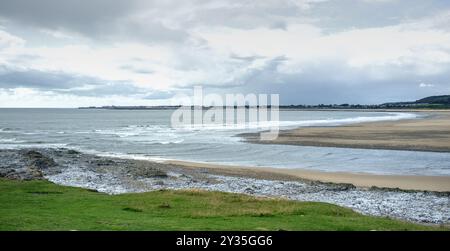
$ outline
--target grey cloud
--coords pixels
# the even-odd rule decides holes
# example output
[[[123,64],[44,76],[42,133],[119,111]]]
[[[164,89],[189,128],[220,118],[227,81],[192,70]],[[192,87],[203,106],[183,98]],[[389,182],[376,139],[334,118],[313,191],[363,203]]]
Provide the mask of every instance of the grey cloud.
[[[79,96],[90,97],[96,97],[119,96],[134,96],[138,95],[145,96],[149,91],[135,86],[133,84],[126,82],[119,82],[110,82],[96,85],[90,88],[83,89],[75,88],[71,89],[55,90],[52,91],[56,93],[61,93]]]
[[[266,57],[262,56],[255,55],[251,56],[240,56],[235,54],[231,54],[233,55],[230,55],[231,60],[232,59],[244,61],[251,62],[259,59],[263,59]]]
[[[192,85],[184,85],[176,86],[181,89],[185,91],[191,89],[195,85],[199,85],[209,89],[214,90],[219,93],[223,93],[230,90],[235,89],[246,89],[246,85],[253,82],[253,78],[259,78],[264,79],[266,75],[268,78],[264,82],[273,76],[278,75],[277,71],[277,67],[285,62],[289,60],[286,56],[282,55],[266,60],[265,66],[258,68],[249,68],[242,74],[236,76],[230,71],[230,76],[234,76],[230,81],[226,82],[202,83],[196,83]],[[244,59],[239,59],[237,60],[242,61],[245,63],[238,64],[243,67],[247,67],[252,61],[253,57],[244,57]],[[258,56],[254,56],[257,58],[260,58]]]
[[[196,0],[184,1],[172,0],[164,1],[142,0],[119,1],[101,0],[92,0],[88,2],[81,2],[77,0],[42,0],[38,1],[17,0],[13,1],[0,1],[0,18],[2,17],[25,26],[30,26],[52,30],[65,30],[82,34],[89,38],[114,40],[121,39],[136,39],[151,42],[169,41],[176,42],[183,42],[189,38],[188,30],[199,26],[225,26],[239,28],[255,28],[263,26],[276,29],[285,29],[288,24],[284,18],[299,18],[299,11],[303,9],[290,0],[240,1]]]
[[[16,65],[20,65],[24,63],[40,59],[42,58],[38,55],[28,54],[18,54],[8,60],[8,64],[9,63]],[[0,68],[0,72],[1,74],[1,70]]]
[[[147,99],[167,99],[171,98],[175,96],[175,92],[169,91],[157,91],[155,92],[148,93],[142,98]]]
[[[16,0],[14,1],[0,1],[0,16],[27,26],[33,26],[52,30],[67,30],[76,32],[91,38],[101,38],[113,41],[119,39],[135,39],[150,42],[170,41],[175,42],[185,42],[190,38],[188,30],[201,26],[224,26],[242,29],[252,29],[260,27],[266,27],[274,29],[285,29],[291,23],[314,23],[318,25],[324,30],[330,32],[359,28],[376,27],[397,24],[405,20],[421,18],[425,16],[432,16],[438,11],[448,9],[450,4],[447,0],[434,0],[426,1],[418,0],[374,1],[370,4],[366,1],[353,0],[331,1],[306,1],[278,0],[254,1],[220,1],[216,0],[164,1],[134,0],[126,1],[92,0],[88,2],[81,2],[77,0],[42,0],[38,1]],[[303,5],[295,4],[302,1]]]
[[[285,17],[294,17],[299,18],[299,12],[300,8],[291,1],[257,1],[243,2],[236,2],[227,6],[220,5],[220,7],[214,8],[202,8],[197,10],[194,15],[186,24],[191,26],[193,25],[224,26],[243,29],[251,29],[261,27],[266,27],[278,29],[285,29],[286,25]]]
[[[0,69],[0,89],[28,88],[43,91],[49,91],[55,93],[76,95],[77,96],[83,96],[96,97],[118,95],[126,96],[131,95],[146,95],[148,91],[142,88],[139,88],[128,82],[110,81],[102,80],[85,76],[74,75],[62,72],[41,71],[32,69],[26,70],[12,70],[4,67]]]
[[[96,0],[83,3],[77,0],[66,0],[62,1],[56,0],[42,0],[38,1],[17,0],[13,1],[0,1],[0,15],[7,18],[30,25],[41,26],[56,29],[63,27],[82,32],[90,32],[103,22],[110,22],[125,15],[130,11],[134,9],[136,5],[136,1],[122,1]]]
[[[132,65],[126,64],[128,65],[122,65],[120,68],[124,70],[128,71],[132,73],[143,74],[151,74],[155,72],[153,70],[140,67],[137,67]]]
[[[370,1],[343,0],[339,1],[327,1],[314,5],[314,12],[304,12],[307,16],[316,19],[315,23],[321,27],[327,32],[333,32],[358,28],[370,28],[394,25],[407,21],[428,17],[434,17],[437,12],[450,8],[450,2],[445,0],[407,0],[385,1]]]
[[[302,73],[296,73],[292,74],[280,73],[277,69],[286,59],[282,57],[279,59],[274,59],[268,62],[264,68],[252,71],[247,75],[232,83],[241,83],[238,85],[226,85],[219,87],[206,85],[205,92],[208,93],[214,92],[221,93],[249,93],[280,94],[280,102],[285,105],[294,104],[328,104],[332,103],[375,104],[394,101],[419,99],[426,96],[435,95],[450,94],[450,83],[447,78],[450,74],[450,70],[431,76],[422,77],[415,74],[393,74],[392,77],[380,80],[372,80],[363,70],[359,71],[348,68],[345,64],[331,63],[324,65],[313,65],[306,67]],[[424,77],[428,83],[433,83],[434,88],[420,88],[420,84]]]
[[[15,24],[15,28],[28,27],[72,31],[93,39],[104,39],[115,42],[121,40],[138,40],[145,43],[160,43],[165,42],[184,43],[187,47],[204,48],[194,52],[203,53],[209,49],[205,41],[191,41],[190,32],[198,27],[206,27],[210,29],[221,26],[243,29],[266,27],[274,29],[284,29],[293,23],[313,23],[326,32],[333,32],[357,28],[379,27],[397,24],[403,21],[429,17],[440,11],[450,8],[450,2],[443,0],[422,1],[418,0],[376,1],[370,3],[354,0],[330,1],[319,1],[305,8],[296,5],[290,0],[256,1],[219,1],[215,0],[169,1],[152,1],[140,0],[122,1],[100,0],[83,1],[75,0],[43,0],[37,1],[16,0],[12,1],[0,1],[0,19],[7,19]],[[377,103],[418,98],[429,95],[450,93],[450,65],[443,66],[444,71],[430,76],[419,76],[417,65],[406,65],[381,70],[390,77],[377,80],[371,79],[367,71],[349,68],[341,62],[321,62],[315,65],[305,65],[299,73],[289,74],[281,72],[277,69],[289,60],[289,55],[269,59],[264,67],[259,69],[250,69],[242,76],[233,76],[233,69],[244,69],[255,60],[268,59],[257,55],[232,55],[228,58],[232,65],[223,67],[235,78],[227,83],[203,83],[208,90],[220,92],[279,93],[283,104],[351,103]],[[171,92],[149,92],[126,81],[113,82],[60,72],[46,72],[35,70],[2,69],[0,65],[0,88],[9,89],[20,87],[84,96],[139,95],[147,99],[172,97]],[[212,62],[179,50],[171,67],[184,72],[207,70]],[[152,74],[153,70],[140,67],[143,59],[135,59],[136,63],[124,64],[121,69],[140,74]],[[9,62],[16,65],[34,58],[23,55]],[[423,82],[434,84],[433,88],[420,88],[418,83]],[[439,25],[443,26],[448,23],[449,18],[443,18]],[[179,85],[180,90],[189,90],[185,85]],[[102,40],[96,46],[104,45]],[[80,88],[88,86],[92,88]]]
[[[44,0],[38,1],[17,0],[13,1],[0,1],[0,17],[2,17],[25,26],[30,26],[52,30],[65,30],[78,33],[93,39],[107,39],[113,41],[119,39],[135,39],[154,42],[163,41],[183,41],[187,36],[185,31],[173,29],[165,26],[152,16],[143,20],[133,18],[136,14],[143,10],[151,11],[154,7],[156,1],[135,0],[127,1],[93,0],[86,2],[81,2],[77,0]]]
[[[156,43],[161,42],[171,42],[180,43],[185,42],[189,38],[189,34],[185,30],[181,29],[176,29],[165,26],[159,21],[150,19],[138,20],[132,20],[127,19],[116,21],[116,25],[110,27],[110,30],[104,29],[99,30],[95,36],[99,36],[113,41],[116,39],[129,40],[136,40],[140,41]]]
[[[0,88],[19,88],[17,87],[31,88],[48,90],[55,89],[66,89],[93,83],[95,80],[91,78],[73,75],[61,72],[48,72],[30,69],[28,70],[13,70],[5,68],[0,68]]]

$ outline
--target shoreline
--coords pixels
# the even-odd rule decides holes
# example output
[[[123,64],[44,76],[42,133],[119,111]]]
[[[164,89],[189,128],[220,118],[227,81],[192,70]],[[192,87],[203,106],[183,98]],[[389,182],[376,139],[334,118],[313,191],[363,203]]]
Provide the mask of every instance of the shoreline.
[[[197,168],[207,169],[218,174],[239,175],[247,177],[263,179],[288,180],[298,180],[315,181],[327,183],[342,184],[351,184],[357,187],[364,188],[368,188],[375,187],[379,188],[398,189],[408,191],[450,192],[450,176],[430,176],[408,175],[384,175],[360,173],[336,172],[315,171],[302,169],[289,169],[265,167],[250,167],[204,163],[173,160],[169,160],[162,163],[184,166],[190,168]]]
[[[227,166],[213,166],[199,163],[185,162],[166,163],[108,157],[83,153],[64,148],[54,149],[32,149],[0,150],[0,177],[15,180],[47,180],[59,185],[78,187],[111,194],[139,193],[162,190],[193,190],[216,191],[249,195],[259,197],[287,199],[297,201],[312,201],[329,203],[349,208],[366,215],[389,217],[426,224],[448,224],[450,220],[450,192],[414,191],[391,188],[359,187],[346,183],[333,183],[308,180],[287,172],[275,172],[271,169],[256,168],[252,169],[244,168],[231,168]]]

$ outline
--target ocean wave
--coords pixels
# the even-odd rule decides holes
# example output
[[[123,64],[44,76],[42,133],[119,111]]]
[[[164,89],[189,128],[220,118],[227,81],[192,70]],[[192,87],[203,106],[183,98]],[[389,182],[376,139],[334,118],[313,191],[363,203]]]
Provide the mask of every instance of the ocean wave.
[[[43,148],[41,149],[50,148],[66,148],[67,146],[67,144],[51,143],[37,144],[25,142],[23,143],[19,143],[15,142],[11,143],[1,143],[0,141],[0,149],[4,149],[2,150],[9,149],[16,149],[35,148]]]
[[[13,133],[16,131],[12,128],[0,128],[0,133]]]
[[[24,143],[25,141],[18,140],[15,138],[0,138],[0,144],[3,143]]]
[[[388,115],[380,116],[363,116],[351,118],[337,119],[329,119],[311,120],[289,121],[272,121],[250,122],[238,124],[208,124],[186,125],[182,125],[176,129],[189,130],[198,130],[196,131],[205,130],[232,130],[255,129],[264,129],[276,127],[296,127],[319,126],[336,126],[341,125],[368,122],[389,121],[393,121],[407,119],[414,119],[418,117],[418,115],[410,113],[388,113]]]
[[[115,152],[97,151],[99,150],[88,149],[81,147],[67,147],[67,149],[70,149],[78,151],[87,154],[89,154],[101,157],[107,157],[124,159],[139,160],[158,162],[162,163],[171,160],[176,160],[174,159],[164,158],[156,156],[150,156],[143,154],[120,153]]]
[[[118,137],[118,139],[125,141],[141,142],[145,143],[164,144],[178,144],[184,142],[184,136],[179,132],[168,126],[144,126],[131,125],[116,129],[111,129],[95,130],[94,133],[104,135],[109,135]]]
[[[369,122],[390,121],[394,121],[408,119],[413,119],[418,118],[418,115],[410,113],[390,113],[389,115],[381,116],[362,116],[353,118],[337,119],[314,120],[306,121],[283,121],[280,126],[334,126],[347,124],[351,124]]]

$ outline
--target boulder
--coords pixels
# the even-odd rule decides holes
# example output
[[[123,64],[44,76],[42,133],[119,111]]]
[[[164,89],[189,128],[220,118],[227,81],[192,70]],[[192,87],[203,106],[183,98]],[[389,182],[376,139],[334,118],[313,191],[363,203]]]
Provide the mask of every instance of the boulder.
[[[53,159],[46,156],[39,152],[33,150],[29,150],[24,153],[24,156],[28,158],[30,162],[29,167],[29,168],[33,168],[33,167],[37,169],[45,169],[49,167],[53,167],[57,165],[55,161]]]

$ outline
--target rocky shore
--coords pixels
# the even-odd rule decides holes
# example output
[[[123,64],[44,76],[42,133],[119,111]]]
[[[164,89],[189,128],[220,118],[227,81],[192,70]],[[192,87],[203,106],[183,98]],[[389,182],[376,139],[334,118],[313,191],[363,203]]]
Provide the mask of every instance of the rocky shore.
[[[163,189],[200,189],[248,194],[257,196],[278,197],[295,200],[327,202],[351,208],[364,214],[396,218],[421,223],[450,224],[450,193],[445,193],[418,191],[405,191],[397,189],[361,188],[348,184],[323,183],[266,173],[248,172],[240,172],[236,170],[214,170],[206,168],[196,168],[173,164],[98,156],[60,148],[62,149],[40,149],[0,150],[0,177],[20,180],[47,179],[57,184],[82,187],[112,194],[149,191]]]

